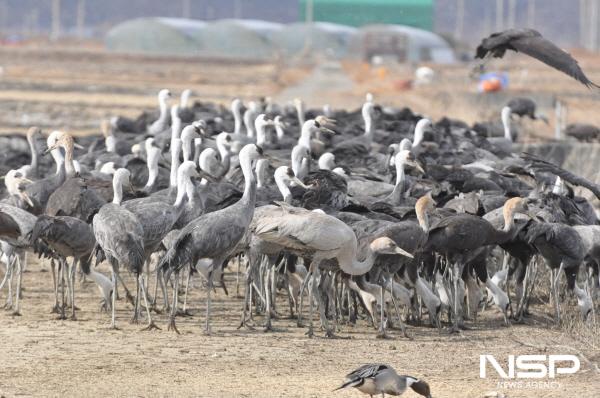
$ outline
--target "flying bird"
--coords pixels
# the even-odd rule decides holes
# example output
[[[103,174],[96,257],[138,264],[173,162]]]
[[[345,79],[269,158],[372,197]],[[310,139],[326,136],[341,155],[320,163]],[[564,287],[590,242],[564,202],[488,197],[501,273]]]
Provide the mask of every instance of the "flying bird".
[[[477,48],[475,58],[485,59],[491,56],[498,58],[502,58],[507,50],[511,50],[524,53],[570,76],[588,87],[600,87],[587,78],[576,60],[568,53],[558,47],[553,43],[545,38],[538,32],[532,29],[509,29],[502,32],[494,33],[486,39],[485,37]]]

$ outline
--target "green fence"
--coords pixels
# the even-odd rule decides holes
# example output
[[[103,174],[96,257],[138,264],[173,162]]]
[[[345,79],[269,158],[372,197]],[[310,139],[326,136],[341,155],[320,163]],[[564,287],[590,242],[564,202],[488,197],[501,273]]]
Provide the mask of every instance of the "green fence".
[[[434,7],[433,0],[312,0],[313,21],[321,21],[330,22],[352,26],[360,26],[370,24],[394,24],[407,25],[431,31],[433,27],[433,13]],[[300,20],[306,20],[307,3],[311,0],[300,0]]]

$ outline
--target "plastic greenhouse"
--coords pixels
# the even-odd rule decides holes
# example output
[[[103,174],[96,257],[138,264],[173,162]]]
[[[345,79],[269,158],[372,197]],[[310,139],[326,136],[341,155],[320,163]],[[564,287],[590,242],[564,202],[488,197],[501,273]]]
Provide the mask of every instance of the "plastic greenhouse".
[[[277,46],[284,56],[289,56],[301,54],[304,52],[309,52],[313,55],[318,54],[326,54],[338,58],[342,58],[346,56],[349,43],[358,30],[354,28],[347,26],[324,22],[316,22],[311,24],[303,23],[295,23],[287,25],[277,34],[273,38],[273,42]]]
[[[456,61],[454,53],[451,47],[443,38],[436,34],[425,30],[402,25],[368,25],[359,29],[357,34],[353,38],[350,46],[352,55],[368,60],[375,55],[395,56],[399,62],[419,62],[452,63]]]

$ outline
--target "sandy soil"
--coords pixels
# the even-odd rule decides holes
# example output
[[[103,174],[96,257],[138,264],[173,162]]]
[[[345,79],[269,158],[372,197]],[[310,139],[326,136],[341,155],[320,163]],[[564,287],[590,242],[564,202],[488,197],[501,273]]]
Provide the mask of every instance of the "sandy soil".
[[[48,265],[35,262],[25,274],[22,316],[15,317],[4,311],[0,312],[0,390],[4,396],[191,396],[214,397],[359,397],[356,391],[331,392],[343,379],[344,374],[360,364],[377,361],[392,364],[398,371],[423,378],[430,383],[434,397],[483,397],[486,392],[499,391],[510,397],[596,397],[600,382],[600,376],[582,359],[582,370],[576,375],[559,377],[557,389],[499,389],[494,379],[479,379],[479,354],[492,354],[499,358],[512,354],[582,354],[593,363],[600,360],[598,347],[553,327],[545,309],[536,308],[535,315],[524,325],[502,326],[500,314],[494,309],[486,311],[477,323],[467,323],[472,329],[452,337],[433,328],[408,326],[412,341],[402,337],[399,331],[393,330],[391,340],[377,340],[373,329],[363,319],[354,327],[342,325],[338,335],[349,339],[330,340],[320,337],[309,339],[304,335],[306,329],[297,327],[293,319],[277,319],[273,333],[262,332],[263,317],[256,316],[256,330],[237,330],[242,299],[235,297],[235,272],[226,273],[230,297],[219,290],[214,300],[213,335],[203,335],[205,291],[197,279],[190,300],[193,317],[177,319],[181,335],[166,331],[166,317],[158,314],[155,319],[163,330],[148,332],[139,331],[142,325],[129,324],[133,308],[123,300],[118,301],[117,323],[121,330],[109,330],[109,314],[99,312],[99,293],[92,283],[76,283],[77,321],[59,321],[50,311],[53,298],[51,275]],[[281,294],[278,303],[280,312],[287,317],[287,301]],[[127,277],[128,286],[133,287],[133,280]],[[108,269],[103,265],[100,270],[108,274]]]
[[[342,325],[339,335],[350,339],[328,340],[321,337],[307,339],[304,328],[297,328],[293,319],[276,319],[274,333],[263,333],[261,316],[256,318],[257,330],[237,330],[242,302],[235,295],[235,275],[230,271],[226,276],[231,296],[217,291],[212,336],[205,336],[199,327],[204,318],[204,291],[197,282],[190,301],[194,317],[178,319],[181,336],[165,330],[165,315],[156,316],[162,331],[140,332],[141,325],[130,325],[131,305],[118,301],[118,332],[108,329],[109,315],[99,312],[99,294],[93,283],[76,284],[78,321],[59,321],[50,311],[53,298],[50,267],[33,261],[25,275],[21,318],[0,310],[0,396],[181,396],[226,397],[359,397],[356,391],[331,392],[355,366],[368,362],[386,362],[401,372],[423,378],[430,383],[434,397],[482,397],[488,392],[498,391],[508,397],[598,397],[600,375],[583,358],[597,364],[600,360],[599,339],[571,329],[553,327],[548,306],[536,306],[526,325],[502,326],[500,312],[491,308],[467,331],[453,337],[428,327],[409,327],[411,341],[392,330],[392,340],[376,340],[374,331],[362,319],[356,327]],[[164,86],[177,92],[191,85],[198,99],[228,102],[235,94],[246,98],[278,94],[284,86],[294,85],[310,73],[301,67],[282,70],[276,65],[228,65],[181,59],[171,60],[140,57],[122,57],[94,51],[80,52],[19,49],[0,49],[3,71],[0,84],[0,132],[21,132],[34,123],[46,129],[64,127],[80,135],[96,131],[100,119],[119,114],[133,115],[154,106],[154,94]],[[460,117],[476,118],[480,109],[472,86],[456,93],[452,90],[468,82],[465,69],[450,68],[442,72],[448,77],[446,86],[401,92],[393,88],[391,77],[379,81],[373,76],[357,79],[353,87],[337,93],[316,90],[307,101],[315,105],[333,100],[339,106],[358,106],[365,91],[372,90],[386,103],[414,106],[417,111],[435,114],[444,110]],[[577,375],[560,377],[556,389],[500,389],[494,379],[479,379],[479,355],[488,353],[500,358],[512,354],[578,354],[582,359],[582,369]],[[573,85],[564,93],[586,105],[578,113],[597,106],[597,97]],[[535,75],[536,88],[548,83],[546,75]],[[278,302],[280,311],[287,316],[286,300],[282,295]],[[560,76],[556,81],[558,91],[566,81]],[[504,100],[501,95],[486,105]],[[126,277],[130,287],[134,286],[131,277]],[[586,58],[586,67],[595,64]],[[105,264],[99,269],[108,274]],[[594,69],[591,77],[600,75]]]

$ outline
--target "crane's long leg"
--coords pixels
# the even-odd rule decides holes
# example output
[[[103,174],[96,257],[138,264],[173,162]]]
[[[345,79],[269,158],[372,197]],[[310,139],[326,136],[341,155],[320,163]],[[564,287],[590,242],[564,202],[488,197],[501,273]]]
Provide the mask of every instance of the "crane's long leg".
[[[175,271],[174,275],[173,290],[173,296],[171,310],[169,318],[169,322],[167,330],[174,330],[178,334],[180,334],[176,326],[175,322],[175,318],[177,311],[177,306],[179,282],[179,271]]]
[[[77,259],[73,257],[71,268],[69,271],[69,278],[71,297],[71,320],[76,320],[76,316],[75,313],[76,309],[75,304],[75,293],[74,289],[75,283],[75,272],[77,263]]]
[[[12,260],[10,259],[12,258],[8,257],[8,262],[6,265],[6,272],[3,278],[2,282],[0,282],[0,289],[1,291],[7,281],[9,276],[11,265]]]
[[[111,328],[116,330],[117,329],[116,324],[116,308],[117,286],[117,275],[118,273],[116,272],[115,265],[112,265],[112,280],[113,284],[112,297],[112,303],[111,324]]]
[[[314,273],[313,270],[313,265],[314,261],[313,260],[309,266],[308,272],[302,283],[300,289],[300,302],[299,307],[297,310],[297,326],[302,328],[302,318],[304,298],[304,292],[306,288],[307,284],[312,283],[312,278]],[[309,296],[313,297],[310,295],[310,288],[309,290]]]
[[[387,336],[385,331],[384,306],[385,301],[384,298],[384,288],[383,283],[380,287],[380,323],[379,330],[377,336],[377,338],[386,338],[389,336]]]
[[[156,274],[156,277],[153,292],[153,296],[151,300],[151,304],[154,309],[156,305],[156,304],[158,289],[159,282],[161,277],[161,272],[160,267],[157,266],[155,270]],[[163,293],[164,295],[164,290]]]
[[[208,281],[207,292],[206,313],[205,330],[204,329],[205,334],[211,334],[210,321],[210,315],[211,311],[212,299],[211,294],[212,296],[213,282],[213,273],[214,267],[222,264],[222,261],[217,261],[213,258],[213,263],[210,270],[208,274],[207,283]]]
[[[458,284],[458,280],[461,276],[460,268],[458,262],[453,265],[452,279],[453,277],[454,299],[454,308],[453,325],[450,332],[459,332],[459,321],[460,313],[459,307],[460,303],[459,298]]]
[[[8,310],[12,309],[13,302],[12,297],[12,278],[14,271],[14,265],[16,261],[15,255],[9,256],[9,264],[7,264],[7,270],[5,275],[5,279],[8,283],[8,293],[5,305],[4,306],[5,309]],[[4,280],[3,283],[4,285]]]
[[[244,283],[244,299],[242,313],[242,318],[240,324],[237,328],[245,327],[249,329],[253,329],[251,325],[249,325],[248,320],[248,311],[252,312],[251,305],[252,287],[253,269],[251,259],[252,254],[248,254],[248,261],[244,277],[245,278]]]
[[[191,313],[188,311],[187,306],[188,290],[190,285],[192,272],[192,267],[188,267],[188,271],[186,281],[183,306],[182,311],[178,314],[185,316],[191,316]]]
[[[272,305],[271,298],[272,300],[271,292],[270,275],[272,271],[272,264],[267,264],[265,271],[263,275],[264,281],[263,283],[265,291],[265,309],[266,323],[263,331],[271,331],[272,329],[271,315]]]
[[[6,303],[4,304],[4,308],[8,311],[9,311],[13,308],[12,291],[13,290],[12,286],[12,282],[13,276],[15,272],[15,265],[17,260],[15,255],[13,253],[13,255],[9,257],[9,258],[13,259],[10,261],[10,266],[7,270],[6,272],[8,276],[8,296],[6,296]]]
[[[559,296],[558,287],[560,279],[560,276],[564,268],[564,262],[561,262],[560,266],[553,283],[553,299],[554,303],[556,320],[557,324],[560,324],[561,320],[560,313],[560,309]]]
[[[139,322],[138,318],[139,314],[139,307],[141,290],[140,287],[140,275],[142,279],[143,277],[143,271],[137,275],[136,280],[136,294],[134,308],[134,314],[131,320],[130,319],[130,323],[135,324]]]
[[[121,284],[126,294],[126,299],[130,304],[135,305],[135,303],[134,299],[129,290],[125,284],[118,270],[116,270],[116,275],[118,280]]]
[[[153,321],[151,317],[149,302],[146,293],[146,289],[144,281],[144,276],[139,274],[138,279],[140,279],[140,285],[142,293],[144,300],[144,302],[148,319],[148,325],[144,328],[141,330],[145,331],[149,331],[155,329],[160,329]]]
[[[163,271],[159,269],[157,272],[157,279],[161,289],[163,297],[163,308],[165,312],[169,312],[170,310],[169,306],[168,295],[166,287],[164,272]],[[160,311],[155,308],[156,313],[160,313]],[[155,301],[156,300],[156,296],[154,296]]]
[[[60,269],[59,274],[59,279],[61,287],[61,303],[60,314],[59,319],[63,320],[66,319],[65,309],[66,305],[65,290],[66,289],[65,284],[65,276],[66,262],[67,262],[65,258],[61,258],[59,265]]]
[[[58,282],[57,277],[55,260],[51,258],[50,265],[52,276],[53,283],[54,297],[54,304],[51,310],[51,313],[58,313],[59,311],[58,289]]]
[[[319,263],[314,260],[310,263],[309,271],[310,279],[308,283],[310,284],[308,297],[309,303],[309,329],[306,335],[310,338],[314,337],[313,316],[314,305],[313,302],[313,290],[315,286],[315,279],[316,271],[318,268]],[[307,280],[309,278],[307,275]]]
[[[23,264],[21,264],[21,262],[19,254],[18,255],[17,253],[16,258],[17,256],[16,263],[18,267],[17,282],[16,292],[15,305],[14,310],[12,314],[14,316],[20,316],[20,306],[21,286],[23,270]]]

